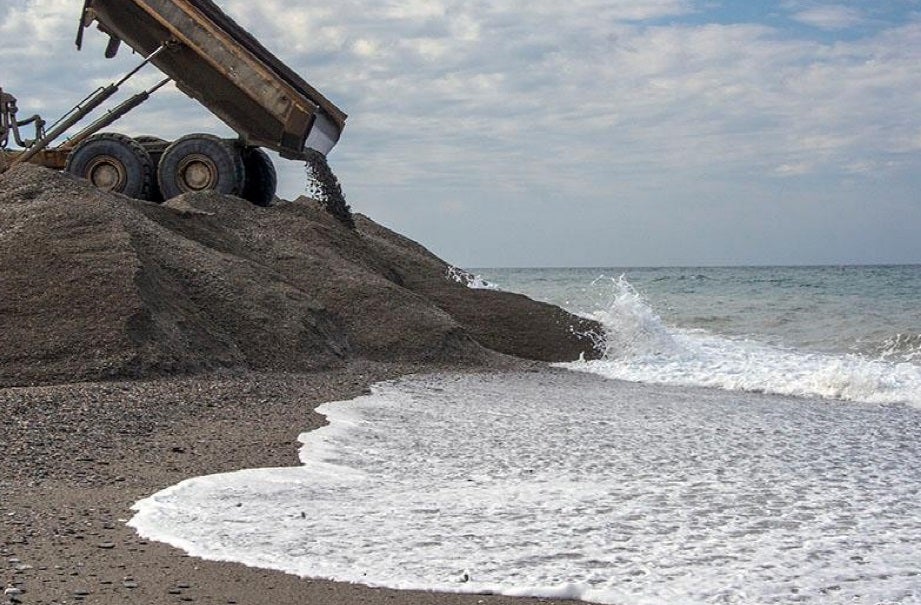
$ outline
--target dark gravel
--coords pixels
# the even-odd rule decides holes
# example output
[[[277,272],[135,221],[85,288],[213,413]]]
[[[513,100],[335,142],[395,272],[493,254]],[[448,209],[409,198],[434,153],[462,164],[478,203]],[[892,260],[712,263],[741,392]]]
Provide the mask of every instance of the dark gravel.
[[[420,363],[487,363],[498,353],[546,361],[564,361],[597,354],[586,332],[600,332],[599,325],[518,295],[469,288],[448,278],[448,265],[421,246],[357,214],[353,230],[305,197],[264,209],[234,197],[206,194],[187,195],[159,205],[96,191],[86,182],[34,166],[20,165],[0,176],[0,379],[0,385],[17,386],[118,378],[146,378],[213,371],[218,368],[293,372],[335,368],[355,359]]]
[[[470,289],[448,278],[448,265],[421,246],[355,214],[353,230],[307,197],[262,209],[233,197],[205,194],[185,196],[160,206],[99,192],[80,180],[25,164],[0,175],[0,569],[0,604],[143,603],[390,605],[441,603],[454,605],[533,603],[544,601],[381,590],[306,579],[230,564],[199,561],[167,546],[142,540],[125,525],[132,503],[191,476],[249,468],[297,464],[298,434],[323,422],[313,409],[324,401],[354,398],[374,382],[413,372],[450,368],[540,369],[535,360],[560,361],[595,355],[592,336],[600,326],[521,296]]]
[[[11,590],[0,603],[51,604],[78,603],[140,603],[151,605],[193,602],[213,605],[242,604],[407,605],[411,604],[488,605],[531,604],[548,601],[472,595],[444,595],[386,590],[307,579],[235,564],[200,561],[165,545],[141,539],[125,525],[132,503],[188,477],[243,468],[297,465],[298,435],[323,421],[312,409],[322,401],[351,398],[362,393],[371,382],[438,367],[360,362],[341,369],[302,374],[226,374],[146,381],[112,382],[0,389],[3,462],[0,474],[0,588]]]

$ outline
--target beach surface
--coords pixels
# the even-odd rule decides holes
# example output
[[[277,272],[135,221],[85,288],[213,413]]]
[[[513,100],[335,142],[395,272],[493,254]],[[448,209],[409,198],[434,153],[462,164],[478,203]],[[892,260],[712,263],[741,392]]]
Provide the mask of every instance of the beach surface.
[[[0,487],[0,543],[4,585],[23,591],[17,597],[23,603],[207,603],[220,604],[281,603],[366,604],[437,603],[456,604],[547,603],[554,601],[479,595],[439,594],[389,590],[296,577],[283,573],[197,559],[171,547],[139,538],[125,523],[136,501],[189,477],[248,468],[298,465],[299,433],[322,426],[324,419],[312,410],[321,402],[352,398],[365,392],[369,384],[407,374],[442,369],[429,365],[358,362],[341,369],[303,374],[242,373],[124,382],[87,383],[0,390],[0,404],[4,410],[4,461]]]
[[[311,580],[232,564],[207,563],[162,544],[145,541],[126,525],[134,503],[187,478],[247,468],[298,465],[299,435],[325,422],[313,409],[322,402],[355,398],[376,382],[411,373],[442,369],[495,368],[596,356],[601,325],[523,296],[473,287],[467,276],[414,242],[358,214],[353,228],[328,214],[317,201],[305,198],[261,208],[234,197],[205,193],[184,195],[160,205],[102,192],[77,178],[22,164],[0,176],[0,449],[0,569],[3,573],[1,602],[50,603],[473,603],[510,600],[395,592]]]

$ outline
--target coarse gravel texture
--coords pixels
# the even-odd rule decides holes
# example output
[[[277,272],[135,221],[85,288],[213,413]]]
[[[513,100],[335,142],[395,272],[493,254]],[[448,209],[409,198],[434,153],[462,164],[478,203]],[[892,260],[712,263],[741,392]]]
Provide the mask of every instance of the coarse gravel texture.
[[[540,363],[594,356],[599,325],[518,295],[468,288],[448,277],[450,267],[421,246],[357,214],[352,230],[307,197],[261,209],[236,198],[205,193],[183,196],[160,206],[98,191],[76,178],[23,164],[0,175],[0,575],[0,604],[132,603],[453,604],[539,603],[548,600],[394,591],[299,578],[281,573],[195,559],[165,545],[144,541],[125,525],[134,502],[189,477],[244,468],[298,464],[299,434],[324,422],[313,410],[321,402],[354,398],[375,382],[415,372],[465,368],[543,371]]]
[[[262,208],[233,197],[207,193],[185,195],[160,205],[97,191],[84,181],[31,165],[18,165],[0,178],[0,385],[18,386],[117,378],[147,378],[231,368],[261,371],[310,371],[337,367],[351,360],[480,364],[500,353],[546,361],[565,361],[598,355],[591,333],[601,333],[598,324],[516,294],[472,289],[447,277],[449,266],[422,247],[358,214],[355,229],[348,228],[307,197]]]
[[[16,592],[14,600],[27,604],[100,603],[164,604],[190,602],[212,604],[310,603],[336,605],[355,603],[381,604],[438,603],[466,605],[547,602],[472,595],[444,595],[386,590],[302,578],[240,565],[200,561],[168,546],[140,539],[126,524],[133,502],[191,476],[254,467],[269,467],[298,464],[299,433],[321,426],[324,420],[312,410],[322,401],[352,398],[364,392],[369,384],[404,374],[439,369],[435,366],[357,362],[343,368],[298,374],[228,373],[144,381],[104,382],[0,389],[3,465],[0,474],[0,583]],[[522,367],[509,359],[506,365]]]

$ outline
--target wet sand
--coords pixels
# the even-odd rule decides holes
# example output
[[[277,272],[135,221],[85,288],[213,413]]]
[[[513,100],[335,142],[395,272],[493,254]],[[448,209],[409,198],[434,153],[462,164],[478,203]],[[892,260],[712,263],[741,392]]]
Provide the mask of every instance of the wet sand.
[[[21,590],[11,598],[30,604],[96,603],[321,604],[496,604],[549,603],[553,600],[397,591],[295,577],[283,573],[194,559],[167,545],[141,540],[126,524],[132,503],[184,479],[199,475],[256,467],[298,465],[299,433],[323,425],[323,418],[312,410],[322,402],[356,397],[375,382],[410,373],[439,369],[432,366],[357,362],[344,369],[303,374],[234,373],[133,382],[104,382],[0,390],[0,448],[4,452],[0,484],[0,567],[4,586]]]

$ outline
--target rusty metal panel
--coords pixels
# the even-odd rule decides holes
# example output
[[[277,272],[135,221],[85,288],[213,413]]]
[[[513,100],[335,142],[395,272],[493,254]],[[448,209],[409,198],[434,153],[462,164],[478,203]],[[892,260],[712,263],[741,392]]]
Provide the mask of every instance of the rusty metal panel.
[[[193,5],[221,28],[226,31],[241,45],[292,86],[314,102],[328,114],[329,118],[342,128],[347,117],[342,111],[295,72],[277,58],[247,31],[237,24],[219,9],[212,0],[189,0]]]
[[[180,90],[199,101],[251,144],[270,148],[288,157],[301,157],[317,115],[324,115],[324,124],[333,123],[332,138],[338,140],[345,123],[346,115],[274,56],[209,0],[87,0],[87,17],[98,22],[100,29],[116,37],[146,57],[166,42],[170,44],[169,50],[155,57],[152,62],[167,75],[175,80]]]
[[[26,162],[57,170],[63,170],[66,164],[67,158],[70,152],[70,148],[57,148],[53,149],[46,149],[39,152]],[[25,153],[21,151],[0,151],[0,174],[12,166],[18,157]]]

